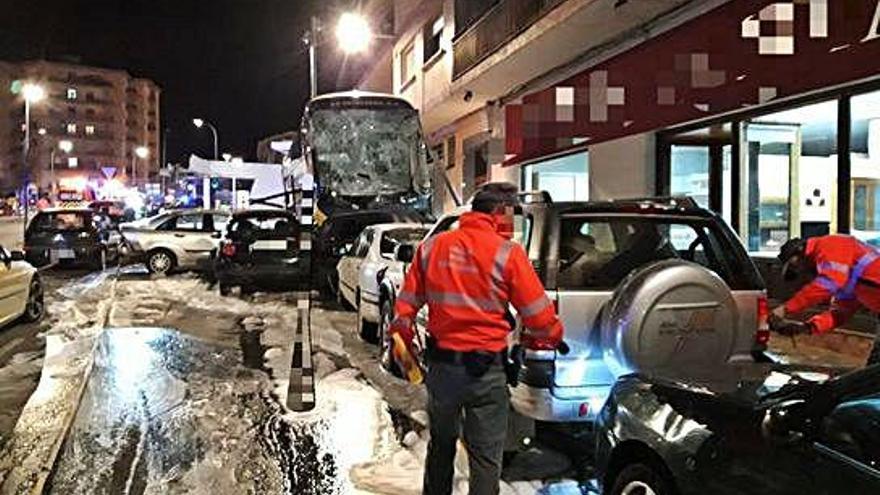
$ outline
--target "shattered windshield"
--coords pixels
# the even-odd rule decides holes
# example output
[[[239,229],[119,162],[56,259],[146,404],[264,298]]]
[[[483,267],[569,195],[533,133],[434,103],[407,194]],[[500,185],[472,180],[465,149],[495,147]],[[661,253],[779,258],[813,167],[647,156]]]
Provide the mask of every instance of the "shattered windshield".
[[[312,143],[317,173],[325,187],[343,196],[372,196],[398,194],[412,192],[423,194],[429,189],[429,176],[417,113],[411,109],[390,109],[350,108],[346,109],[324,109],[315,111],[311,117]]]

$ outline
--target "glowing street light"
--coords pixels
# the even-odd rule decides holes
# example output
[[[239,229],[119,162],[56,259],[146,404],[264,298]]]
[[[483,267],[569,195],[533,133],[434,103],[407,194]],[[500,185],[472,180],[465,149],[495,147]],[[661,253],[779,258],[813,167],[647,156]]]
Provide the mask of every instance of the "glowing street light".
[[[23,178],[24,220],[24,225],[23,229],[26,233],[27,228],[28,216],[29,196],[28,192],[29,180],[28,159],[30,144],[30,104],[39,102],[44,99],[46,95],[44,88],[38,84],[30,83],[26,83],[21,86],[21,92],[25,105],[25,133],[22,151]]]
[[[50,165],[51,185],[51,189],[54,195],[56,188],[55,160],[56,149],[53,147],[50,153]],[[70,154],[74,147],[73,141],[66,140],[60,140],[57,145],[57,148],[66,154]]]
[[[214,160],[218,160],[219,156],[218,147],[218,133],[217,129],[214,125],[207,121],[201,118],[194,118],[192,121],[195,127],[199,129],[203,128],[203,126],[208,126],[213,133],[214,143]]]
[[[146,146],[140,146],[135,149],[135,154],[136,154],[138,158],[145,159],[149,157],[149,150]]]
[[[348,12],[339,17],[335,32],[338,44],[343,51],[349,54],[361,53],[367,50],[373,37],[372,31],[366,18],[358,13]]]
[[[136,184],[137,180],[137,165],[136,158],[144,159],[148,158],[150,154],[149,149],[145,146],[138,146],[133,150],[131,167],[132,171],[132,185]]]

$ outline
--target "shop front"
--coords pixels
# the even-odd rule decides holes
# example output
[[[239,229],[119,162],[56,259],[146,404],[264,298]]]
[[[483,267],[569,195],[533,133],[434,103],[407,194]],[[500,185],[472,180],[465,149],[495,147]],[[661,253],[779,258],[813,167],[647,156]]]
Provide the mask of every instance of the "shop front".
[[[836,232],[848,233],[880,246],[880,62],[880,1],[876,0],[736,0],[725,4],[543,90],[524,96],[505,110],[507,165],[522,167],[525,185],[530,171],[547,157],[590,153],[589,190],[620,190],[601,185],[632,181],[633,166],[654,180],[646,194],[693,196],[699,204],[715,210],[737,230],[750,252],[759,257],[775,255],[784,240]],[[645,136],[652,153],[633,153],[622,144],[615,152],[589,153],[599,147],[632,142],[625,136]],[[644,155],[644,164],[614,163],[617,158],[629,160]]]

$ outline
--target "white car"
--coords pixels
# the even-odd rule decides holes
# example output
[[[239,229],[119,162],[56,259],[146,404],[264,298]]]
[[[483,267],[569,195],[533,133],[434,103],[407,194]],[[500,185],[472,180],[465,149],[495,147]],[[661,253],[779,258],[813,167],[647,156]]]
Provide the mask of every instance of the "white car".
[[[43,290],[37,270],[24,260],[24,254],[19,251],[9,252],[0,245],[0,328],[19,319],[29,322],[37,321],[43,316],[45,309]]]
[[[380,317],[379,312],[380,296],[378,274],[393,266],[395,271],[402,270],[401,262],[395,260],[395,253],[399,245],[414,245],[421,241],[431,226],[409,223],[374,224],[365,228],[347,253],[340,260],[337,266],[340,298],[358,310],[358,329],[361,336],[368,341],[374,341],[378,338],[377,331]]]
[[[120,229],[125,240],[125,257],[132,261],[143,261],[151,273],[166,273],[175,269],[196,269],[202,266],[207,267],[211,252],[219,245],[220,235],[230,218],[230,213],[222,211],[193,209],[191,210],[176,210],[134,222],[121,224]]]

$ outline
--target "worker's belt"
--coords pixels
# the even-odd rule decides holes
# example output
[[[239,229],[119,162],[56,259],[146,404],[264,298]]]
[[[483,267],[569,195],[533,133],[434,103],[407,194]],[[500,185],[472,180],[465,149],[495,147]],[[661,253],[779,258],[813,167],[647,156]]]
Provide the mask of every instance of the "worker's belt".
[[[439,348],[430,340],[427,347],[427,357],[429,362],[433,361],[456,365],[464,366],[468,374],[475,377],[479,377],[486,373],[491,366],[498,365],[504,365],[507,360],[506,350],[498,352],[484,351],[470,351],[466,352],[443,349]]]

